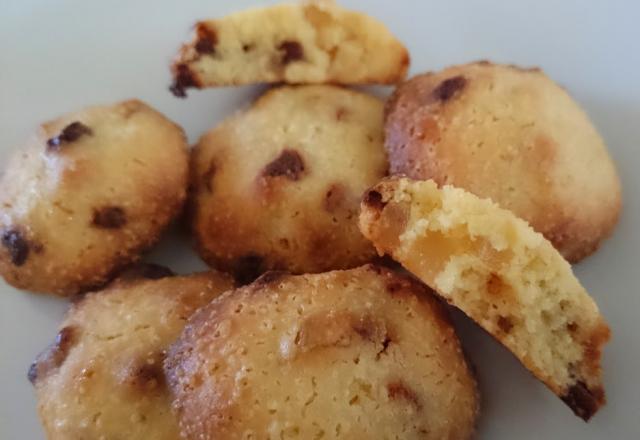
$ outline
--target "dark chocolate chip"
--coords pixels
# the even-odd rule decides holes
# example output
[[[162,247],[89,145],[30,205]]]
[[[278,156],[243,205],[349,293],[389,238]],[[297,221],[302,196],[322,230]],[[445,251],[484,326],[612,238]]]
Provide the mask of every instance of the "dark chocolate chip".
[[[163,359],[164,357],[162,353],[158,353],[153,356],[153,362],[149,363],[146,359],[139,360],[129,367],[125,377],[126,382],[132,387],[140,391],[149,391],[153,389],[157,389],[165,383],[165,378],[162,366]]]
[[[19,266],[23,265],[27,260],[29,253],[29,243],[20,231],[16,229],[10,229],[3,232],[2,237],[2,244],[7,250],[11,259],[11,261],[14,265]]]
[[[27,373],[27,377],[29,381],[31,384],[35,384],[38,377],[38,363],[39,362],[36,361],[32,362]]]
[[[62,145],[72,143],[84,135],[91,135],[92,131],[89,127],[77,121],[75,121],[65,127],[58,136],[51,138],[47,141],[47,150],[59,150]]]
[[[343,204],[345,200],[345,189],[343,185],[339,183],[336,183],[331,185],[325,194],[323,206],[326,211],[331,213],[336,211]]]
[[[208,168],[202,176],[202,182],[205,187],[209,193],[213,193],[213,179],[217,170],[217,167],[214,161],[211,161]]]
[[[235,278],[239,284],[246,284],[252,282],[264,271],[263,266],[264,260],[262,256],[252,253],[239,258],[236,260],[234,274]]]
[[[97,227],[108,229],[117,229],[125,225],[127,221],[126,214],[123,208],[116,206],[108,206],[94,209],[93,213],[92,224]]]
[[[387,205],[382,199],[382,194],[375,190],[369,190],[364,194],[363,199],[363,204],[366,206],[375,210],[380,211]]]
[[[282,64],[287,64],[291,62],[302,60],[304,57],[304,51],[303,47],[299,42],[295,41],[287,40],[289,41],[284,41],[278,46],[278,50],[282,52],[282,56],[281,60]]]
[[[263,175],[267,177],[276,177],[283,176],[290,180],[297,181],[305,171],[305,165],[302,157],[297,151],[289,149],[284,149],[280,155],[264,167]]]
[[[55,341],[41,353],[30,367],[27,375],[29,380],[33,384],[43,375],[47,375],[51,370],[60,367],[68,355],[69,351],[75,343],[76,339],[76,329],[68,326],[61,329],[57,335]]]
[[[502,316],[498,316],[497,323],[498,327],[505,333],[509,333],[513,327],[513,323],[512,322],[509,318]]]
[[[218,42],[217,32],[212,28],[203,23],[198,23],[196,30],[197,36],[197,40],[195,44],[195,50],[200,54],[215,54],[215,47]]]
[[[467,80],[462,76],[457,76],[447,79],[442,82],[432,91],[434,98],[440,101],[445,102],[452,98],[452,97],[466,86]]]
[[[406,287],[404,282],[394,280],[387,283],[385,287],[386,287],[387,292],[393,295],[394,294],[402,290]]]
[[[418,397],[416,393],[412,390],[405,384],[402,382],[398,381],[387,384],[387,390],[389,399],[394,400],[403,400],[414,406],[416,410],[421,410],[421,404]]]
[[[174,67],[174,83],[168,88],[176,97],[182,98],[186,98],[186,88],[193,87],[200,87],[196,79],[189,68],[187,64],[179,64]]]
[[[601,388],[597,388],[593,390],[589,389],[585,382],[579,381],[571,387],[565,395],[560,398],[571,408],[576,415],[587,421],[595,414],[600,406],[604,401],[604,394]]]

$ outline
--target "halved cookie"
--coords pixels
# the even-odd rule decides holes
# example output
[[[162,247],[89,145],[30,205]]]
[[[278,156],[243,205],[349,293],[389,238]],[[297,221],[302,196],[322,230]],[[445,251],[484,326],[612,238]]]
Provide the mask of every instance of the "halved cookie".
[[[165,366],[183,437],[203,439],[266,438],[425,439],[469,439],[474,431],[478,408],[477,389],[444,306],[421,283],[378,266],[368,265],[356,269],[319,274],[294,276],[279,272],[268,272],[252,284],[221,296],[192,316],[182,335],[170,350]]]
[[[389,254],[448,301],[462,310],[514,353],[527,368],[567,403],[577,415],[587,420],[605,403],[600,364],[601,352],[610,335],[610,330],[600,314],[597,306],[573,274],[570,266],[545,238],[516,216],[487,199],[481,199],[462,189],[446,186],[439,189],[433,181],[414,181],[407,178],[392,177],[384,180],[366,193],[361,206],[360,228],[381,253]]]
[[[344,9],[330,1],[285,4],[242,11],[223,18],[197,22],[192,40],[182,47],[172,66],[174,84],[170,89],[178,96],[185,96],[185,88],[280,82],[290,83],[391,84],[404,79],[409,63],[409,56],[406,49],[382,23],[364,14]]]

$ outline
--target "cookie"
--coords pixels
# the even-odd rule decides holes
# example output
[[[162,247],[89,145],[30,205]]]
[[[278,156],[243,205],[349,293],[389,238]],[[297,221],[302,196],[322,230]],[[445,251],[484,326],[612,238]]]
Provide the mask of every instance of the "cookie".
[[[295,273],[316,272],[355,267],[375,257],[375,251],[356,226],[362,192],[386,174],[387,164],[382,132],[383,105],[379,99],[362,93],[334,86],[319,85],[314,86],[286,86],[270,90],[255,102],[252,107],[229,118],[203,136],[192,153],[192,174],[191,223],[200,254],[208,264],[234,273],[240,281],[247,282],[268,269],[288,270]]]
[[[510,350],[529,370],[567,403],[577,415],[587,420],[605,403],[600,362],[603,346],[609,338],[610,331],[594,302],[573,274],[570,266],[546,239],[523,220],[487,199],[482,199],[464,190],[447,185],[439,189],[433,181],[416,181],[398,177],[386,179],[371,189],[363,198],[360,226],[365,236],[373,242],[380,253],[388,254],[421,280],[434,289],[446,300],[463,311]]]
[[[479,62],[448,68],[440,72],[418,75],[398,87],[386,108],[386,147],[389,153],[391,172],[422,180],[432,179],[440,185],[449,184],[465,189],[480,197],[489,198],[529,222],[534,229],[542,234],[571,262],[576,262],[595,251],[603,239],[609,235],[617,222],[621,205],[620,181],[604,142],[584,112],[568,93],[539,70]]]
[[[472,436],[478,408],[477,389],[460,347],[459,341],[443,306],[418,282],[381,267],[368,265],[356,269],[319,274],[294,276],[279,272],[269,272],[250,285],[223,295],[193,315],[179,339],[171,348],[165,362],[165,370],[183,437],[203,439],[224,438],[341,438],[466,439]]]
[[[181,211],[188,181],[188,149],[182,129],[139,100],[129,100],[112,105],[90,107],[43,124],[10,161],[0,183],[0,273],[8,283],[19,288],[62,295],[70,295],[105,283],[119,269],[138,259],[142,251],[154,244],[170,221]]]
[[[398,82],[405,77],[409,63],[409,56],[406,49],[382,23],[364,14],[344,9],[330,1],[285,4],[242,11],[223,18],[197,22],[191,41],[182,46],[172,66],[174,83],[171,89],[176,96],[184,97],[186,88],[192,87],[201,88],[218,86],[265,83],[315,84],[319,83],[360,84],[389,84]]]
[[[29,371],[29,378],[35,386],[41,420],[48,439],[140,439],[175,440],[179,439],[178,424],[171,410],[171,403],[162,367],[165,350],[178,336],[190,315],[199,307],[204,305],[224,291],[232,288],[231,278],[220,273],[211,272],[187,276],[170,277],[170,270],[146,265],[139,274],[119,279],[102,291],[87,294],[72,305],[53,344],[39,355]]]

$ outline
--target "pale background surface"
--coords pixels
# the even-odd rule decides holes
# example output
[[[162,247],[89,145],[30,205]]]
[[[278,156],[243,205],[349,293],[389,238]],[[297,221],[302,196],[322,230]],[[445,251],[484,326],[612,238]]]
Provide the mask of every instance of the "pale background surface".
[[[605,382],[610,403],[587,425],[573,415],[563,403],[532,378],[505,350],[460,316],[463,341],[478,369],[483,398],[479,434],[480,439],[636,439],[640,438],[640,344],[637,339],[640,332],[640,233],[636,230],[640,223],[640,152],[640,83],[637,78],[640,67],[640,2],[628,1],[432,1],[342,1],[381,19],[408,45],[412,59],[412,73],[441,68],[446,65],[485,58],[498,61],[541,66],[582,103],[605,138],[618,165],[624,188],[624,213],[615,234],[598,253],[576,267],[576,273],[596,299],[613,330],[614,338],[604,351]],[[169,82],[168,62],[196,18],[220,15],[262,2],[255,0],[234,1],[198,0],[170,1],[0,0],[0,162],[3,166],[10,151],[21,144],[39,122],[86,105],[140,97],[184,126],[192,142],[211,125],[247,102],[256,88],[243,88],[191,92],[189,100],[174,99],[166,89]],[[32,359],[52,338],[66,305],[65,301],[16,291],[0,282],[0,439],[39,439],[44,437],[37,421],[34,397],[25,373]],[[204,267],[180,237],[167,239],[149,259],[164,262],[180,273]]]

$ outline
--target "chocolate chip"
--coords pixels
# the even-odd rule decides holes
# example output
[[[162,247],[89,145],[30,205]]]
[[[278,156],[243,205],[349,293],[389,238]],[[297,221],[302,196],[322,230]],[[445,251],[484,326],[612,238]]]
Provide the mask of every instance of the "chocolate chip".
[[[212,28],[203,23],[199,23],[196,28],[197,40],[195,44],[195,50],[200,54],[215,54],[215,47],[218,42],[217,32]]]
[[[93,210],[92,226],[108,229],[117,229],[125,225],[127,221],[126,214],[123,208],[116,206],[107,206]]]
[[[509,333],[513,327],[513,323],[512,322],[509,318],[502,316],[498,316],[497,323],[498,327],[505,333]]]
[[[385,287],[386,287],[387,292],[393,295],[394,294],[405,289],[407,287],[404,282],[394,280],[387,283]]]
[[[16,229],[10,229],[3,232],[1,241],[3,246],[7,249],[12,263],[16,266],[22,266],[26,261],[29,254],[29,244],[28,242],[20,231]]]
[[[492,295],[500,295],[506,292],[506,286],[501,276],[497,274],[492,272],[489,276],[486,282],[486,288],[488,293]]]
[[[400,381],[398,381],[387,384],[387,391],[389,399],[394,400],[403,400],[411,404],[416,410],[420,410],[422,406],[416,393],[407,386],[407,385]]]
[[[160,388],[165,382],[164,372],[162,366],[164,355],[161,351],[153,354],[149,359],[138,359],[134,361],[129,365],[125,367],[125,371],[123,376],[124,382],[133,388],[139,391],[146,392]]]
[[[571,387],[565,395],[560,398],[571,408],[576,415],[587,421],[596,413],[599,407],[604,401],[604,393],[601,388],[591,389],[583,382],[579,381]]]
[[[37,380],[38,376],[38,364],[35,360],[34,362],[32,362],[27,373],[27,377],[30,383],[35,384]]]
[[[185,90],[186,88],[193,87],[200,87],[196,79],[189,68],[187,64],[179,64],[174,67],[174,83],[168,88],[176,97],[183,98],[187,97]]]
[[[296,61],[304,59],[304,51],[303,47],[300,43],[296,41],[289,41],[283,41],[278,47],[278,51],[282,52],[282,56],[281,60],[282,64],[287,64]]]
[[[289,149],[285,149],[278,157],[265,166],[263,173],[263,176],[270,177],[276,177],[283,176],[290,180],[297,181],[305,171],[305,165],[301,156],[297,151]]]
[[[451,78],[447,79],[442,82],[434,89],[432,93],[435,99],[440,101],[445,102],[452,98],[452,97],[466,86],[467,80],[462,76],[456,76]]]
[[[80,122],[76,121],[68,125],[62,130],[58,136],[51,138],[47,141],[47,150],[59,150],[61,146],[75,141],[84,135],[91,135],[92,131],[90,128]]]
[[[237,259],[235,265],[234,275],[239,284],[246,284],[252,282],[264,271],[263,266],[264,258],[257,254],[251,253]]]
[[[252,51],[254,49],[254,45],[252,44],[243,44],[242,48],[243,52],[247,53],[248,52]]]
[[[217,167],[214,161],[211,161],[208,168],[202,176],[202,182],[205,187],[209,193],[213,193],[213,179],[217,170]]]
[[[345,189],[343,185],[339,183],[334,183],[336,184],[331,185],[325,194],[323,206],[326,211],[330,213],[334,212],[341,206],[342,206],[345,200]]]
[[[39,355],[30,367],[27,375],[29,380],[33,385],[41,377],[48,374],[51,370],[59,367],[64,362],[76,340],[76,329],[68,326],[61,329],[57,335],[55,341]]]
[[[363,199],[363,204],[368,207],[378,211],[382,211],[386,205],[386,202],[383,202],[382,195],[381,193],[375,190],[369,190],[364,194]]]

